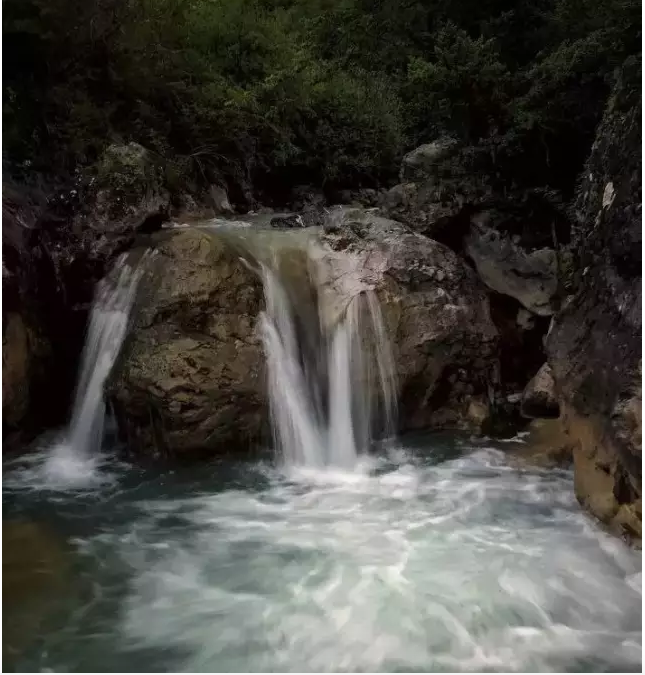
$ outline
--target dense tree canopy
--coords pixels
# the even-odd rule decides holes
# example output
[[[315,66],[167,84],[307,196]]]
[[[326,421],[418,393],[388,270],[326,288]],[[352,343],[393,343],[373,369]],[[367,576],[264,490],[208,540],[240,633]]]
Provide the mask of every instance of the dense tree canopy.
[[[570,191],[586,155],[617,65],[640,50],[640,1],[631,0],[4,0],[4,159],[14,172],[25,166],[41,172],[67,172],[94,161],[108,142],[134,140],[159,153],[182,174],[199,181],[221,176],[256,186],[300,182],[346,186],[376,186],[394,178],[402,152],[441,134],[450,134],[488,155],[493,147],[497,173],[506,180]]]

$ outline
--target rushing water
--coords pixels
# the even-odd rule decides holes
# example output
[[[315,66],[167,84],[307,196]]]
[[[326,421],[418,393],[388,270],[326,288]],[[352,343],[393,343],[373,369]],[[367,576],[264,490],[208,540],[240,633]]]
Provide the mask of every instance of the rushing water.
[[[52,448],[43,469],[50,481],[57,481],[63,484],[84,483],[94,475],[94,466],[104,438],[106,408],[104,398],[104,385],[118,355],[127,331],[129,317],[142,269],[128,265],[125,256],[118,261],[112,274],[98,284],[93,303],[82,356],[80,374],[76,389],[71,417],[68,425]]]
[[[569,472],[515,467],[504,453],[489,444],[448,435],[411,439],[385,457],[365,459],[355,471],[277,470],[272,464],[219,462],[162,474],[108,462],[96,470],[104,479],[69,491],[45,484],[33,469],[39,454],[4,468],[4,531],[11,522],[37,525],[43,552],[51,551],[53,541],[64,554],[37,556],[27,549],[17,569],[42,581],[38,584],[24,583],[15,604],[5,610],[5,669],[39,671],[445,671],[641,671],[641,554],[601,531],[575,502]],[[13,586],[16,580],[5,569],[4,584]],[[5,537],[4,549],[19,557],[23,548],[15,552]]]
[[[373,291],[368,290],[353,297],[334,325],[329,326],[326,320],[324,303],[312,308],[302,308],[292,299],[275,271],[263,264],[262,271],[266,308],[260,319],[268,367],[271,415],[276,451],[287,466],[352,468],[371,447],[376,431],[387,437],[393,434],[396,408],[394,371],[377,299]],[[315,305],[318,299],[315,294],[308,300]],[[377,412],[380,425],[375,427]]]

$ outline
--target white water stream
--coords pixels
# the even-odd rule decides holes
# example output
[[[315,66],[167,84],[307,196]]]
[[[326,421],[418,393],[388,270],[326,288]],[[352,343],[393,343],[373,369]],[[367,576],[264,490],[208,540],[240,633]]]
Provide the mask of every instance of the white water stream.
[[[373,291],[365,290],[350,299],[343,313],[331,325],[322,298],[322,289],[318,287],[310,300],[316,306],[302,308],[292,297],[275,270],[263,264],[261,270],[267,307],[260,318],[269,374],[268,388],[276,455],[288,466],[319,468],[328,467],[347,469],[355,467],[360,457],[368,452],[377,435],[391,437],[395,431],[396,409],[396,386],[391,354],[378,301]]]
[[[43,467],[47,481],[62,484],[80,484],[90,481],[94,477],[95,465],[100,452],[103,438],[106,412],[104,396],[104,386],[119,353],[127,332],[129,318],[141,272],[141,267],[131,267],[124,257],[119,260],[112,273],[97,285],[81,360],[80,374],[76,389],[70,421],[50,453]]]

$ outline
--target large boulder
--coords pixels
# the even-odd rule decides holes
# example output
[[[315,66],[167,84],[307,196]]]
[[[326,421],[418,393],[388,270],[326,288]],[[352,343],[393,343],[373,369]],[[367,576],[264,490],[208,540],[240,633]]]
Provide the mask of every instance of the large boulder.
[[[325,242],[333,249],[324,255],[328,267],[327,284],[333,285],[335,296],[351,295],[364,288],[374,289],[380,301],[387,333],[392,344],[395,371],[398,380],[401,429],[432,428],[464,428],[480,430],[491,419],[491,393],[498,386],[498,333],[491,319],[486,291],[470,268],[450,249],[413,231],[399,223],[359,209],[337,210],[326,227]]]
[[[34,228],[33,236],[53,270],[58,294],[65,305],[86,313],[92,299],[95,285],[109,270],[116,257],[133,246],[138,237],[160,229],[164,221],[168,219],[171,207],[171,195],[166,185],[166,167],[158,156],[136,143],[108,146],[95,165],[75,177],[71,184],[51,195]]]
[[[631,536],[640,538],[642,529],[641,364],[642,297],[641,292],[641,121],[640,60],[630,59],[625,65],[608,105],[582,178],[575,206],[576,222],[573,237],[575,256],[575,291],[555,317],[547,341],[548,359],[553,371],[566,425],[574,443],[575,487],[578,500],[601,520]]]
[[[461,238],[468,225],[471,205],[480,202],[491,192],[486,180],[472,170],[462,148],[453,139],[441,138],[434,142],[420,146],[406,155],[403,160],[400,172],[400,182],[381,197],[381,210],[383,215],[401,222],[418,232],[454,247],[459,246]]]
[[[132,449],[163,455],[193,456],[200,454],[224,453],[243,444],[249,445],[258,440],[266,415],[262,344],[255,329],[262,298],[262,289],[258,276],[241,260],[239,252],[226,238],[190,228],[160,243],[155,254],[146,264],[148,269],[142,280],[140,307],[131,336],[124,348],[112,378],[110,394],[121,429]]]
[[[474,221],[464,241],[465,254],[472,260],[482,281],[494,291],[514,298],[532,313],[542,316],[552,315],[554,311],[554,301],[558,288],[557,259],[555,251],[550,248],[542,248],[529,252],[512,240],[510,236],[479,222]]]
[[[109,145],[97,163],[84,179],[84,183],[81,187],[86,204],[74,215],[71,229],[78,241],[70,253],[77,260],[84,254],[89,264],[98,264],[102,268],[105,261],[111,262],[117,254],[131,247],[137,235],[157,231],[168,218],[171,208],[171,195],[166,186],[166,172],[164,163],[160,158],[139,144],[132,142],[125,145]],[[71,200],[75,197],[73,189],[69,194],[61,194],[60,199]]]
[[[274,260],[271,245],[279,255],[276,270],[296,306],[308,307],[313,296],[321,319],[330,331],[356,294],[372,289],[380,301],[385,331],[391,343],[400,404],[400,429],[457,428],[480,430],[492,417],[498,376],[498,335],[490,316],[486,291],[471,268],[447,247],[426,238],[397,223],[359,209],[338,211],[327,225],[324,233],[310,248],[312,234],[300,231],[255,231],[245,228],[235,233],[185,230],[161,241],[142,281],[136,321],[111,379],[109,394],[122,430],[132,448],[145,452],[186,456],[223,453],[230,449],[250,448],[265,437],[269,408],[258,318],[263,306],[263,291],[252,260]],[[303,315],[296,320],[315,323],[319,317]]]

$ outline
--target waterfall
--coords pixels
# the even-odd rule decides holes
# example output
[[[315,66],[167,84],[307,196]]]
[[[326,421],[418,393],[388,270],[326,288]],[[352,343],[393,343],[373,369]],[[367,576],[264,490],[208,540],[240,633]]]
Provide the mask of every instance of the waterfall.
[[[319,281],[314,282],[314,292],[303,297],[285,284],[275,266],[260,264],[266,307],[260,319],[267,364],[271,422],[276,452],[287,466],[353,468],[360,456],[368,451],[377,434],[388,437],[394,433],[396,418],[396,391],[393,364],[378,300],[373,290],[364,289],[352,297],[339,317],[332,324],[326,315]],[[318,315],[318,322],[311,320],[312,308]],[[309,301],[316,306],[305,306]]]
[[[81,367],[70,420],[59,441],[54,448],[47,463],[46,472],[52,476],[72,480],[84,477],[91,471],[94,458],[101,448],[103,436],[106,411],[104,396],[104,385],[118,355],[127,331],[129,317],[142,269],[141,265],[134,267],[128,264],[124,255],[117,263],[112,273],[97,285],[90,315],[90,319],[81,359]]]

